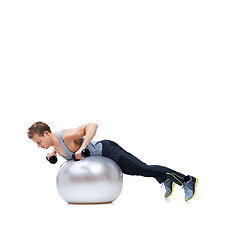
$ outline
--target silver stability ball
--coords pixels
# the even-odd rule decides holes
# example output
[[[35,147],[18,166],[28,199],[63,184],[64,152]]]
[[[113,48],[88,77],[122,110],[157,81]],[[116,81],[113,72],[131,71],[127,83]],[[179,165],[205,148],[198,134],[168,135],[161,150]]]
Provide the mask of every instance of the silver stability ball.
[[[122,189],[123,183],[123,177],[122,172],[120,168],[117,163],[110,159],[105,157],[97,156],[92,156],[76,162],[72,160],[67,161],[61,165],[57,175],[57,188],[59,193],[63,200],[69,203],[76,204],[109,203],[115,200],[120,194]]]

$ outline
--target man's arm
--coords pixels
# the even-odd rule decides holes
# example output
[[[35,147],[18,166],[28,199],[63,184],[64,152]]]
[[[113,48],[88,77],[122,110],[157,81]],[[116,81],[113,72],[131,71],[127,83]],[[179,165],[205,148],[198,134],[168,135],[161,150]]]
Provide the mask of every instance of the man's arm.
[[[98,126],[96,123],[88,123],[90,124],[86,124],[78,128],[77,128],[66,130],[62,136],[66,144],[68,142],[80,140],[81,138],[85,136],[84,140],[81,147],[80,148],[75,154],[75,157],[78,159],[82,159],[81,152],[82,150],[86,148],[90,141],[92,140],[96,133]]]

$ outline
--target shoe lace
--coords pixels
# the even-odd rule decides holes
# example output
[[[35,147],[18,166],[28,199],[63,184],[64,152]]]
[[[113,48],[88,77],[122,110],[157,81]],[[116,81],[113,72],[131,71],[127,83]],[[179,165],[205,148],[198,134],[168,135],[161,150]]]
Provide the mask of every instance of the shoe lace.
[[[189,189],[187,185],[183,183],[182,189],[183,188],[185,192],[186,195],[188,193]]]
[[[162,181],[161,186],[162,191],[164,188],[163,189],[164,185],[164,181],[163,183]]]
[[[168,180],[165,180],[165,181],[161,183],[161,188],[166,187],[168,186],[164,184],[166,184]]]

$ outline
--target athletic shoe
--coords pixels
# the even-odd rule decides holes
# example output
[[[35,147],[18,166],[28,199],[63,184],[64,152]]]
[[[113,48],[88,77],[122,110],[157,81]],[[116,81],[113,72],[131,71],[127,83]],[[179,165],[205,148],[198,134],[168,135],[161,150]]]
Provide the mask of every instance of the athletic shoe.
[[[198,181],[198,179],[191,176],[189,176],[190,178],[190,180],[186,182],[183,183],[183,188],[185,192],[185,200],[188,201],[194,197],[196,193],[196,188]]]
[[[174,187],[175,183],[172,181],[168,179],[164,181],[164,185],[166,190],[165,194],[165,198],[166,198],[170,197],[174,189]]]

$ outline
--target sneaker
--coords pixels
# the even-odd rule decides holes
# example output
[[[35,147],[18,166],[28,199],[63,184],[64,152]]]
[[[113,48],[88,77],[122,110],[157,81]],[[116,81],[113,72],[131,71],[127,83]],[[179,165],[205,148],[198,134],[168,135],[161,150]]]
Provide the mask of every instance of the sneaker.
[[[191,176],[189,176],[190,178],[190,180],[186,182],[183,183],[183,188],[185,192],[185,200],[188,201],[194,197],[196,193],[196,188],[198,181],[198,179]]]
[[[166,181],[165,179],[164,185],[166,190],[165,194],[165,198],[166,198],[170,197],[174,189],[174,187],[175,183],[172,181],[168,179]]]

